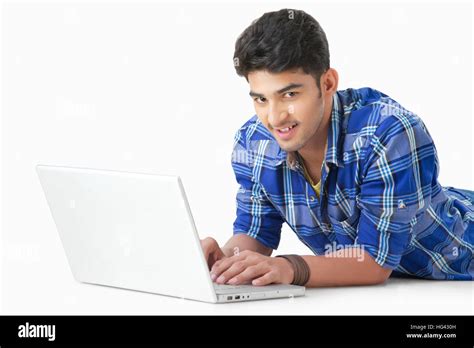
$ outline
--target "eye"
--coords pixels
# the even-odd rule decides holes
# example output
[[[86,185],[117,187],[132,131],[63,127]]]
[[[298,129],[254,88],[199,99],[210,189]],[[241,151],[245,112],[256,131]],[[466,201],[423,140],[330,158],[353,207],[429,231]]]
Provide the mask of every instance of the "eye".
[[[299,93],[297,92],[296,92],[290,91],[292,92],[288,92],[284,94],[287,95],[292,94],[290,97],[290,98],[295,96]]]
[[[260,104],[264,103],[265,99],[266,98],[256,97],[258,98],[254,98],[254,101]]]

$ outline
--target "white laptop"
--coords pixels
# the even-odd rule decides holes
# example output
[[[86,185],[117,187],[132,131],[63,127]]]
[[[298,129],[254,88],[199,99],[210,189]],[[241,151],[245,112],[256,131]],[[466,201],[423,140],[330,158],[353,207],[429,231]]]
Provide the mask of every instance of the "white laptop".
[[[212,282],[180,177],[174,176],[43,165],[37,165],[36,169],[52,214],[74,278],[80,282],[109,286],[213,303],[229,302],[302,296],[306,289],[301,286],[275,284],[264,286],[240,285],[219,285]]]

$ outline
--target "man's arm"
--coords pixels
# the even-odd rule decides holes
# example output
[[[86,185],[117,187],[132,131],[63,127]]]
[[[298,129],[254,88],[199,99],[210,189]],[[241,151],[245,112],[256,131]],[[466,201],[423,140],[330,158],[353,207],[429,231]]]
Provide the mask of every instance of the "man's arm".
[[[344,249],[339,250],[331,254],[318,256],[302,256],[307,263],[310,269],[310,278],[306,286],[311,287],[337,286],[358,285],[373,285],[383,283],[391,274],[391,269],[384,268],[379,265],[375,261],[367,252],[362,249],[352,248],[353,255],[349,256],[344,255]]]
[[[308,287],[340,286],[357,285],[373,285],[382,283],[391,275],[391,270],[379,266],[368,253],[361,249],[354,248],[351,255],[344,254],[344,248],[331,254],[315,256],[303,256],[310,269],[310,280],[304,285]],[[211,270],[213,277],[218,283],[239,284],[245,284],[251,282],[255,285],[265,285],[273,283],[291,284],[294,277],[294,270],[289,261],[283,258],[266,256],[252,251],[247,250],[215,262]]]
[[[274,249],[267,247],[254,238],[247,235],[243,233],[239,233],[232,236],[222,248],[223,253],[228,257],[245,250],[253,251],[269,257],[272,253]]]

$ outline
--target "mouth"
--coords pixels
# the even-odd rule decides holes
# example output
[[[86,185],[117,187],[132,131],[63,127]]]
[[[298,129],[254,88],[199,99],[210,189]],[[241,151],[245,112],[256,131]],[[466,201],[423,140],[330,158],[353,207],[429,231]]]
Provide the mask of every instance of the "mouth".
[[[294,124],[288,127],[277,129],[275,129],[276,133],[281,139],[286,140],[287,140],[292,137],[295,132],[296,127],[297,129],[298,124]]]

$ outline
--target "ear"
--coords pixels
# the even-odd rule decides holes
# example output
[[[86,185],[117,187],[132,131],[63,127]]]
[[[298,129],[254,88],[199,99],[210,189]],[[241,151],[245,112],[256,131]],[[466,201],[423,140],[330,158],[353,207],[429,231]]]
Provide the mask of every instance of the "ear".
[[[322,94],[323,96],[332,97],[333,94],[336,93],[338,86],[338,81],[339,79],[338,74],[336,70],[332,68],[329,68],[321,77],[321,88]]]

